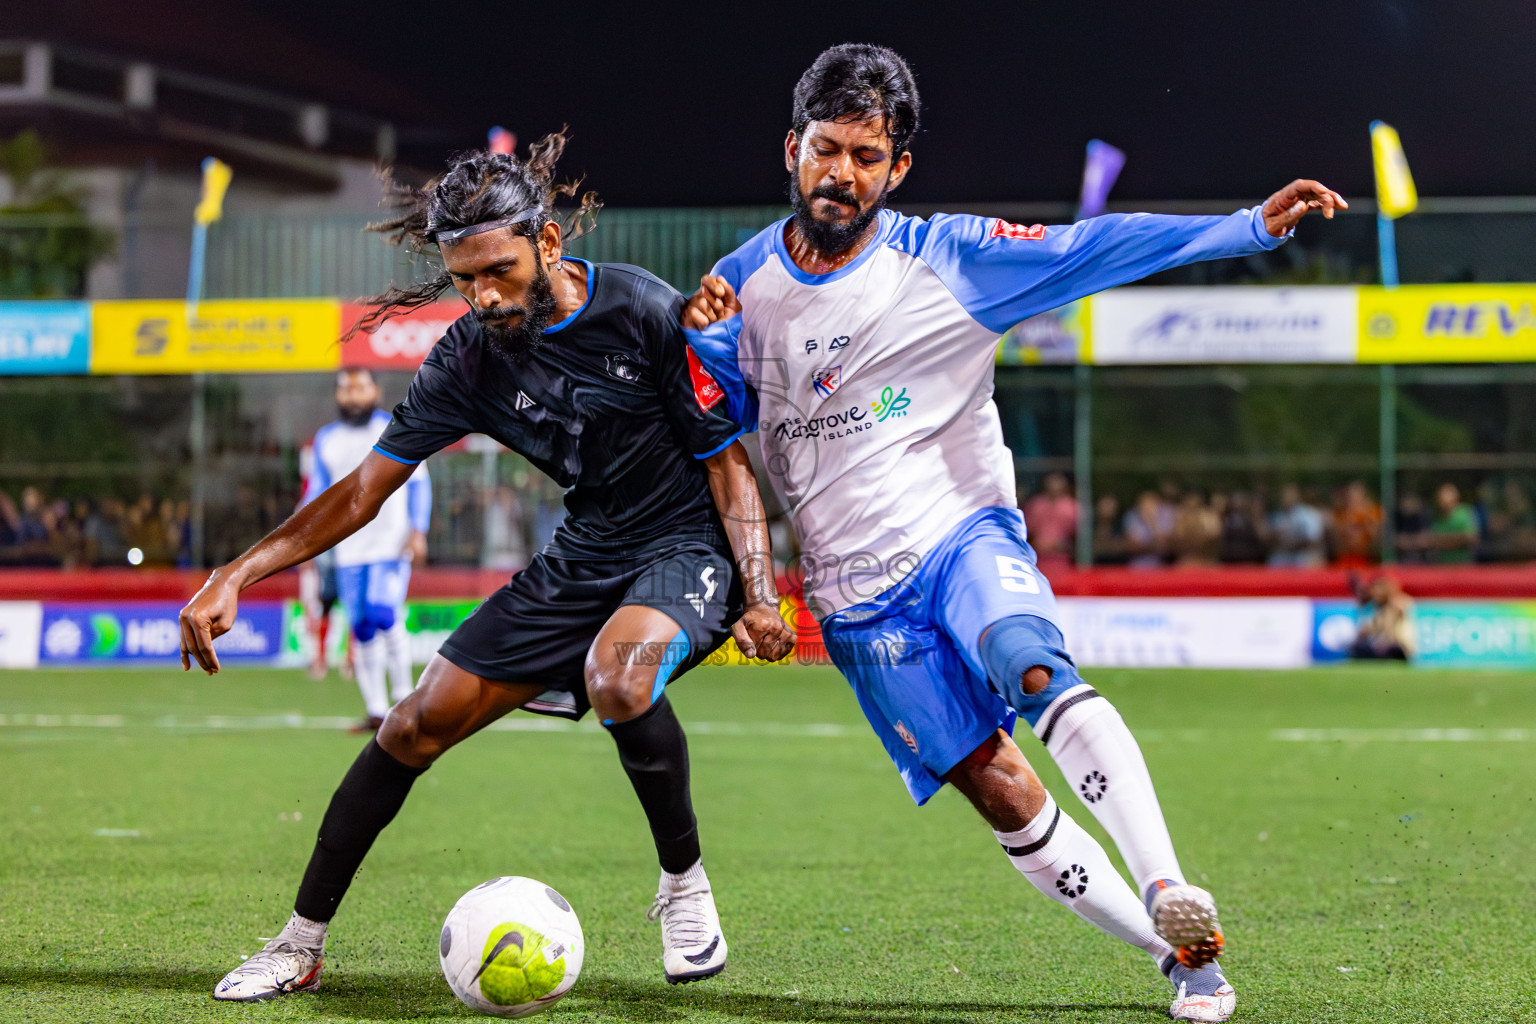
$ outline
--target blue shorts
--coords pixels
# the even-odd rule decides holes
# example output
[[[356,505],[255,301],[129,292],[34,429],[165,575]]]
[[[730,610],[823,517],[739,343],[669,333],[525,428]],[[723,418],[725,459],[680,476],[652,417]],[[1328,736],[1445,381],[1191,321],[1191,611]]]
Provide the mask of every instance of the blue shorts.
[[[990,684],[980,650],[980,638],[991,624],[1013,616],[1036,616],[1056,627],[1056,600],[1048,582],[1038,571],[1020,510],[996,507],[980,510],[951,531],[902,582],[874,599],[834,613],[821,624],[828,654],[850,683],[866,715],[917,803],[925,803],[943,784],[942,777],[1001,727],[1011,733],[1018,713]],[[1058,672],[1046,690],[1018,709],[1032,719],[1060,692],[1081,682],[1074,672]]]
[[[336,567],[336,582],[340,600],[348,615],[354,637],[364,643],[404,620],[404,606],[410,578],[410,562],[401,559],[384,562],[350,566]]]

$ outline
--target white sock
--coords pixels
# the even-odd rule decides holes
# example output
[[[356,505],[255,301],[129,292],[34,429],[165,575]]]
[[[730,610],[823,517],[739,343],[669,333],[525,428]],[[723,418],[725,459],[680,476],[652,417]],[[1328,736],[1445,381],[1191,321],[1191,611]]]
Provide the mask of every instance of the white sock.
[[[676,874],[665,871],[661,872],[658,889],[659,895],[672,896],[695,893],[709,889],[709,883],[700,859],[683,873]]]
[[[375,635],[371,640],[354,642],[354,667],[356,681],[363,698],[366,713],[371,717],[382,718],[388,713],[389,703],[386,690],[385,671],[385,642],[383,636]]]
[[[1153,924],[1139,898],[1116,871],[1098,843],[1057,806],[1048,794],[1043,809],[1028,825],[1015,832],[993,832],[1016,868],[1040,891],[1068,908],[1101,930],[1147,952],[1160,965],[1173,949],[1156,935]]]
[[[283,941],[288,941],[315,950],[323,949],[328,926],[328,922],[313,921],[294,912],[289,921],[276,938]]]
[[[1145,761],[1135,739],[1112,703],[1098,695],[1069,704],[1077,694],[1093,692],[1085,687],[1067,691],[1040,717],[1037,729],[1065,778],[1113,840],[1142,894],[1158,879],[1185,881]]]
[[[387,652],[387,662],[391,702],[397,703],[409,696],[414,689],[409,635],[404,622],[404,608],[398,610],[397,622],[383,636]]]

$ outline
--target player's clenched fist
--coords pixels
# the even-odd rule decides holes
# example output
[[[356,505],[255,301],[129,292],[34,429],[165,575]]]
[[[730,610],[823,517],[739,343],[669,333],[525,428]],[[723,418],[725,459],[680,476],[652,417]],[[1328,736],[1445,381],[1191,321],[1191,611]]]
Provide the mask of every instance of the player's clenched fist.
[[[1294,227],[1297,222],[1311,210],[1321,210],[1325,218],[1332,219],[1335,210],[1348,209],[1348,205],[1343,197],[1314,180],[1306,179],[1297,179],[1274,194],[1265,202],[1262,211],[1267,232],[1274,237],[1281,237]]]
[[[702,330],[714,323],[739,313],[742,308],[731,285],[723,277],[703,275],[699,289],[691,296],[681,315],[681,323],[684,328]]]
[[[794,631],[783,619],[778,609],[765,604],[757,604],[748,607],[741,618],[732,628],[733,635],[742,651],[748,658],[759,658],[770,661],[780,661],[793,650],[796,639]]]

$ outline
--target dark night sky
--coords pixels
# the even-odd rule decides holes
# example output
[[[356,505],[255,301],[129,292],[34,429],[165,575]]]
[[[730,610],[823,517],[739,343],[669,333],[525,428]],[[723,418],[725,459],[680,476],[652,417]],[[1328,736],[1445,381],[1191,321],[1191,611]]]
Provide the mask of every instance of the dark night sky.
[[[1371,193],[1367,123],[1378,116],[1399,127],[1422,195],[1536,194],[1536,5],[1527,0],[1478,0],[1476,4],[1425,0],[1086,2],[980,4],[768,3],[591,5],[500,3],[434,5],[377,0],[207,0],[211,9],[269,19],[412,90],[441,112],[437,123],[465,145],[477,144],[489,123],[505,123],[525,142],[568,121],[576,137],[563,169],[582,173],[613,205],[778,203],[785,187],[781,151],[794,79],[824,45],[853,40],[890,44],[913,63],[924,96],[924,126],[903,198],[912,203],[1062,200],[1075,197],[1085,140],[1099,136],[1127,150],[1130,160],[1114,196],[1122,199],[1259,198],[1294,176],[1315,176],[1353,196]]]

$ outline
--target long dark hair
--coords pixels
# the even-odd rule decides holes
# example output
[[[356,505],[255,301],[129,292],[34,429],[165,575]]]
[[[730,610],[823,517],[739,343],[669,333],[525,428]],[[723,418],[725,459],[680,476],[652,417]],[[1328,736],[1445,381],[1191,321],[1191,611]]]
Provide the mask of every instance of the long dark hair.
[[[535,246],[546,224],[556,216],[555,203],[562,198],[577,198],[582,180],[555,182],[555,166],[569,140],[564,128],[533,143],[526,158],[477,150],[456,156],[444,174],[420,188],[400,184],[386,173],[387,200],[395,215],[368,228],[436,265],[441,258],[433,233],[497,220],[537,207],[540,213],[509,228],[516,234],[527,236]],[[345,334],[344,341],[360,331],[370,331],[390,318],[434,302],[452,287],[451,275],[443,269],[423,283],[394,287],[362,301],[372,307]],[[601,204],[595,192],[580,193],[576,208],[561,218],[562,237],[568,242],[590,232]]]

